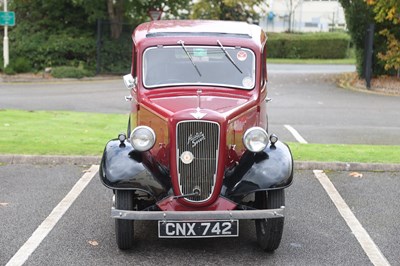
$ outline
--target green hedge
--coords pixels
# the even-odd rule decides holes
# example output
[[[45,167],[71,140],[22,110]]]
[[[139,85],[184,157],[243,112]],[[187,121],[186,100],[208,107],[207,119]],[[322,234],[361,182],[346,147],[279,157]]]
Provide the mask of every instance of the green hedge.
[[[72,68],[62,68],[57,70],[55,75],[65,77],[72,76],[91,75],[96,67],[96,39],[94,35],[88,34],[82,34],[78,36],[73,34],[37,32],[28,35],[23,33],[23,27],[19,31],[14,29],[10,34],[10,66],[4,71],[1,57],[0,62],[0,71],[9,74],[26,72],[31,71],[35,72],[42,71],[47,67],[68,66]],[[347,57],[350,38],[346,33],[307,33],[299,34],[277,33],[270,33],[268,36],[268,56],[271,58],[298,58],[302,59],[313,58],[330,59],[345,58]],[[118,40],[109,40],[105,31],[103,36],[100,54],[100,73],[128,73],[130,69],[131,59],[131,31],[132,25]],[[0,47],[2,50],[2,41]]]
[[[338,59],[347,57],[350,40],[350,36],[345,33],[299,33],[295,34],[287,33],[269,33],[267,42],[268,52],[268,57],[273,58],[292,58],[307,59],[311,58],[332,59]]]
[[[3,67],[3,56],[0,57],[0,71],[9,74],[28,72],[39,72],[48,67],[66,67],[70,67],[56,70],[56,75],[64,77],[75,76],[81,76],[83,72],[90,74],[96,70],[96,59],[97,45],[95,33],[89,34],[82,34],[78,36],[71,33],[64,32],[60,33],[51,33],[41,31],[30,34],[26,34],[22,31],[22,27],[9,32],[10,58],[10,63],[5,71]],[[108,32],[103,33],[101,44],[100,57],[100,73],[113,73],[124,74],[130,72],[132,43],[131,35],[133,26],[129,25],[129,30],[121,36],[118,40],[110,39]],[[0,45],[0,50],[3,49],[1,40]]]
[[[132,56],[131,58],[132,44],[132,40],[130,36],[124,36],[117,40],[112,40],[106,39],[102,41],[102,48],[100,54],[100,73],[104,73],[125,74],[130,72],[131,64]]]
[[[30,71],[36,72],[43,71],[46,67],[63,66],[71,66],[75,67],[82,66],[86,69],[90,70],[95,69],[96,49],[96,41],[94,36],[87,35],[75,36],[71,36],[64,33],[58,34],[50,34],[43,32],[39,32],[21,37],[21,32],[13,30],[10,34],[9,48],[10,52],[10,63],[9,72],[20,73]],[[2,42],[0,47],[2,50]],[[1,70],[4,70],[2,66]]]
[[[51,73],[53,77],[58,78],[80,78],[93,76],[95,75],[94,71],[90,71],[82,68],[82,67],[62,66],[58,66],[60,67],[56,67],[52,68]]]

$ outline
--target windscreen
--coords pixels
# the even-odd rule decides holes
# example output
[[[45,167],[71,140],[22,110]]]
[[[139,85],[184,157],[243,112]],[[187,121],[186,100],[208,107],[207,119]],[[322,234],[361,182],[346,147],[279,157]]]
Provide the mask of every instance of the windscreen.
[[[254,88],[255,82],[255,57],[253,52],[249,49],[237,47],[224,47],[219,41],[217,46],[187,46],[182,43],[178,46],[163,46],[148,48],[143,55],[143,82],[145,87],[150,88],[154,88],[167,86],[196,85],[221,86],[239,88],[248,90]]]

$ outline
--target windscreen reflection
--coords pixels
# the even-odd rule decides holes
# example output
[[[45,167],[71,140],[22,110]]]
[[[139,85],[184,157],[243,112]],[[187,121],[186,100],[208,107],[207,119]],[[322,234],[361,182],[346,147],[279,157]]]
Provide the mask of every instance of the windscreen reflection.
[[[254,53],[249,49],[234,47],[224,47],[220,42],[218,46],[191,46],[185,45],[182,41],[179,46],[157,47],[148,48],[145,52],[143,58],[143,82],[145,87],[150,88],[169,86],[192,85],[202,85],[231,87],[245,89],[250,89],[254,88],[255,82],[255,60]]]

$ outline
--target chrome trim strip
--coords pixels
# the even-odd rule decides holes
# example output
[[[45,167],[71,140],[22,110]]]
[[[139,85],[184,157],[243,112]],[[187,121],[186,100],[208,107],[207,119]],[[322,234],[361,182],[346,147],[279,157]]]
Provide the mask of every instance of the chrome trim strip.
[[[250,219],[259,219],[280,218],[284,217],[285,208],[286,207],[282,206],[277,209],[255,210],[237,210],[215,211],[131,211],[115,209],[113,206],[111,209],[111,217],[116,219],[137,220],[162,220],[166,221],[175,220],[209,220]]]

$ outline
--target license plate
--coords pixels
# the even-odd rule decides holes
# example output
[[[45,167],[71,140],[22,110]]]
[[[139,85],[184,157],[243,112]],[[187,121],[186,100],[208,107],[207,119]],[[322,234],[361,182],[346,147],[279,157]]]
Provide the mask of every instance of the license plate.
[[[158,226],[159,238],[195,238],[218,237],[237,237],[239,233],[239,224],[238,220],[221,220],[217,221],[159,221]]]

